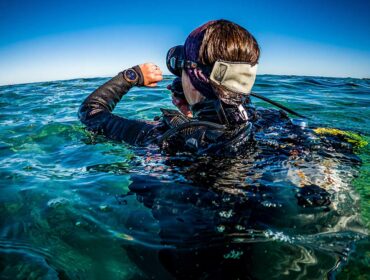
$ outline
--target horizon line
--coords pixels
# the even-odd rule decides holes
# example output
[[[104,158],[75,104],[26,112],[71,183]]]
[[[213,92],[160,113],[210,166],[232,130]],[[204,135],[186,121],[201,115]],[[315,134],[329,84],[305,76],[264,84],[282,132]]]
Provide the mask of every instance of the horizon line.
[[[75,78],[60,79],[50,80],[43,80],[37,81],[23,82],[7,84],[2,84],[0,81],[0,87],[11,86],[22,85],[33,84],[42,83],[53,82],[70,81],[82,79],[100,79],[111,78],[115,76],[111,76],[107,75],[109,76],[99,76],[93,77],[89,76],[83,77],[83,76]],[[344,79],[350,79],[369,80],[370,78],[370,77],[364,77],[358,78],[360,77],[340,76],[324,76],[308,75],[286,74],[278,74],[260,73],[262,74],[257,74],[257,76],[255,77],[262,76],[282,76],[303,77],[323,78]],[[170,74],[163,74],[163,76],[174,76],[176,75]]]

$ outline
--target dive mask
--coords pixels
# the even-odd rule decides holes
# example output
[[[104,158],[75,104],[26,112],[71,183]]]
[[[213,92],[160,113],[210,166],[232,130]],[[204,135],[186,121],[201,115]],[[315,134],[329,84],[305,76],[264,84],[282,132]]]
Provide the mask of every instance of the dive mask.
[[[185,60],[184,47],[181,45],[178,46],[172,47],[168,52],[166,58],[166,64],[169,71],[173,74],[178,77],[181,77],[182,71],[182,69],[187,68],[195,68],[199,65],[195,62]]]
[[[183,45],[172,47],[167,53],[166,60],[167,67],[170,72],[176,76],[181,77],[182,69],[193,69],[198,68],[203,70],[203,73],[210,73],[209,78],[213,83],[221,86],[233,92],[240,93],[246,95],[250,93],[256,77],[257,68],[257,64],[253,66],[247,63],[239,62],[232,62],[217,60],[210,71],[205,71],[209,67],[192,61],[186,60]]]

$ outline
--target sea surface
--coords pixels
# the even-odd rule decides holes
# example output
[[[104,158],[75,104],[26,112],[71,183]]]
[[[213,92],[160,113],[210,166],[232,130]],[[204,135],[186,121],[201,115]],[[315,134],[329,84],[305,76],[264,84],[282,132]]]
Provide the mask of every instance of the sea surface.
[[[4,86],[0,88],[0,279],[281,279],[370,279],[369,263],[370,185],[370,141],[370,79],[259,75],[253,90],[309,117],[308,126],[340,129],[355,139],[353,160],[334,155],[315,153],[311,160],[273,158],[274,150],[265,151],[259,158],[227,159],[192,158],[187,156],[168,157],[153,147],[147,149],[137,148],[93,135],[84,129],[77,116],[79,105],[93,91],[109,78],[80,79]],[[173,108],[167,86],[175,77],[167,75],[157,88],[133,88],[120,102],[114,112],[125,117],[151,120],[160,114],[160,108]],[[302,181],[311,182],[317,180],[328,191],[330,204],[312,206],[309,201],[299,201]],[[252,98],[256,106],[271,107],[268,103]]]

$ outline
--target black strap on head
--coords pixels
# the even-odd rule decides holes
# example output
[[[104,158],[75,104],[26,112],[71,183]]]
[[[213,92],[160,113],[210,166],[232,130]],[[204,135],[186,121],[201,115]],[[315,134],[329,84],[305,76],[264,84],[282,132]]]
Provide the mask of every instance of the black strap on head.
[[[181,77],[182,70],[185,69],[193,69],[197,68],[202,69],[202,71],[208,75],[209,75],[212,70],[212,67],[195,62],[190,60],[186,60],[185,55],[184,48],[181,44],[177,46],[173,47],[167,52],[166,59],[166,64],[169,71],[173,74],[178,77]]]

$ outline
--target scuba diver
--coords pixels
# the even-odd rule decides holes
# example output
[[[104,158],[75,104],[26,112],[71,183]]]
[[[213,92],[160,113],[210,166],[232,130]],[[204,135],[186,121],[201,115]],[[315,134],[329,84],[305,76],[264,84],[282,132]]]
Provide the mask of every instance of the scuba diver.
[[[188,37],[184,45],[171,48],[167,55],[167,68],[177,77],[169,88],[172,92],[173,103],[182,111],[161,109],[163,115],[154,122],[128,119],[111,113],[124,95],[134,86],[144,86],[153,87],[163,79],[162,72],[159,67],[151,63],[142,64],[123,71],[93,92],[82,104],[79,111],[79,117],[82,123],[91,131],[102,134],[111,139],[126,142],[133,145],[145,146],[151,144],[158,144],[163,151],[173,155],[179,152],[187,152],[199,154],[235,155],[240,154],[251,145],[253,139],[252,135],[258,130],[278,122],[289,123],[289,119],[284,112],[275,110],[254,110],[250,105],[250,93],[255,80],[260,51],[256,39],[244,28],[232,22],[225,20],[216,20],[207,23],[194,30]]]
[[[125,94],[134,86],[155,87],[163,78],[161,69],[153,63],[138,65],[123,71],[101,86],[88,96],[79,109],[79,119],[92,132],[103,135],[110,139],[138,146],[158,145],[163,152],[170,155],[184,154],[190,158],[168,157],[164,165],[169,167],[169,176],[178,176],[179,180],[166,180],[152,172],[151,176],[132,175],[128,194],[122,195],[122,206],[126,204],[125,198],[131,194],[151,212],[139,217],[143,212],[134,213],[127,223],[135,239],[141,242],[143,227],[158,224],[159,230],[152,233],[160,238],[160,247],[157,254],[144,254],[145,248],[138,250],[138,244],[128,248],[127,252],[151,279],[263,279],[289,275],[294,279],[303,278],[309,273],[314,276],[305,279],[318,279],[334,267],[331,273],[335,273],[335,264],[344,258],[341,256],[327,262],[320,271],[308,271],[315,260],[310,256],[310,250],[303,248],[305,237],[309,238],[310,246],[321,245],[318,234],[336,229],[341,230],[342,209],[331,201],[341,194],[332,188],[345,189],[353,176],[342,174],[355,174],[355,170],[360,161],[352,152],[352,147],[340,139],[321,137],[300,123],[296,124],[288,117],[287,112],[300,115],[276,103],[282,110],[256,108],[251,104],[250,96],[258,96],[251,91],[255,81],[260,52],[256,39],[245,28],[226,20],[216,20],[207,23],[195,29],[187,38],[184,45],[171,48],[167,53],[166,62],[169,71],[177,77],[168,88],[172,91],[172,102],[179,110],[161,109],[162,115],[153,121],[134,120],[115,115],[112,111]],[[287,238],[279,235],[279,231],[299,235],[294,249],[284,243],[280,246],[266,242]],[[355,221],[358,212],[352,208],[345,221]],[[169,276],[164,278],[163,271],[159,271],[155,261],[163,265]],[[279,256],[287,250],[291,251],[278,261],[274,256]],[[271,267],[266,270],[265,263],[266,259]],[[342,245],[336,249],[341,255]],[[148,263],[154,264],[148,269]],[[147,241],[155,239],[150,236]]]

